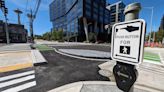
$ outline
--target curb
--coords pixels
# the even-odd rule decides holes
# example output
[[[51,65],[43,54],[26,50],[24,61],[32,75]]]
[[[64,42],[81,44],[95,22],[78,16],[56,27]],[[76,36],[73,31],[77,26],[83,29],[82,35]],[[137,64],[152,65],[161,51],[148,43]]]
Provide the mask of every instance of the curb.
[[[98,57],[86,56],[76,55],[65,52],[58,50],[56,51],[67,54],[74,56],[86,58],[97,59],[107,59],[111,60],[111,57]]]
[[[158,53],[162,64],[164,67],[164,57],[163,59],[161,53]]]
[[[47,92],[72,92],[69,90],[74,90],[74,91],[75,92],[80,92],[83,86],[86,85],[103,85],[116,86],[116,83],[115,82],[103,81],[82,81],[78,82],[67,84],[63,86],[53,89]],[[134,85],[134,87],[138,89],[143,90],[150,92],[162,92],[154,89],[153,89],[138,85]],[[78,91],[77,91],[74,89],[78,89]],[[79,89],[80,87],[80,91]]]
[[[78,56],[73,55],[65,53],[59,51],[55,48],[53,48],[56,53],[70,57],[78,59],[88,60],[93,61],[105,61],[103,62],[108,61],[111,59],[99,59],[89,58]]]
[[[34,66],[45,65],[43,64],[48,64],[47,60],[45,58],[41,53],[39,50],[31,50],[31,55]],[[38,58],[39,58],[39,59],[38,60]]]

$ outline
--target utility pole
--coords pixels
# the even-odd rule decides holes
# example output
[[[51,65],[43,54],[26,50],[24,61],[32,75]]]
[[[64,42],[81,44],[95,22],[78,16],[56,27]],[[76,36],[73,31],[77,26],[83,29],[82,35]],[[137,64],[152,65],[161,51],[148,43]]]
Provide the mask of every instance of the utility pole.
[[[18,9],[14,10],[14,11],[18,16],[18,24],[21,25],[20,16],[20,14],[24,13],[20,10]]]
[[[0,0],[0,7],[3,13],[4,13],[5,19],[5,25],[6,39],[8,45],[10,42],[8,28],[8,26],[7,19],[8,21],[7,16],[8,12],[8,8],[5,7],[5,1],[4,0]]]
[[[32,43],[34,43],[34,39],[33,30],[33,22],[35,18],[35,17],[32,13],[32,9],[31,12],[28,14],[27,15],[28,19],[29,17],[30,30],[30,34],[32,41]]]
[[[32,41],[33,44],[34,42],[34,38],[33,29],[33,25],[34,19],[35,19],[40,6],[41,2],[41,0],[37,0],[37,5],[35,6],[37,6],[35,10],[34,11],[34,15],[32,9],[31,10],[29,14],[27,14],[27,18],[28,16],[30,23],[29,21],[30,25],[30,33]]]

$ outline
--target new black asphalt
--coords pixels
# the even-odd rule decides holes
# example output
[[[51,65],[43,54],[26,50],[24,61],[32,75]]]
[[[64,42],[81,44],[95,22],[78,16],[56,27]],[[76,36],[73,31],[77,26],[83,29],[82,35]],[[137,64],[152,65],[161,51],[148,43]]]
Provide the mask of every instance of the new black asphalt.
[[[45,52],[41,52],[46,59],[47,59],[48,63],[48,64],[37,66],[35,67],[36,77],[37,86],[34,87],[23,91],[21,92],[45,92],[60,86],[71,83],[81,81],[109,81],[107,78],[103,77],[102,76],[98,74],[98,69],[99,71],[98,65],[103,63],[105,62],[96,61],[92,61],[77,59],[61,55],[56,53],[57,52],[51,51],[43,51]]]

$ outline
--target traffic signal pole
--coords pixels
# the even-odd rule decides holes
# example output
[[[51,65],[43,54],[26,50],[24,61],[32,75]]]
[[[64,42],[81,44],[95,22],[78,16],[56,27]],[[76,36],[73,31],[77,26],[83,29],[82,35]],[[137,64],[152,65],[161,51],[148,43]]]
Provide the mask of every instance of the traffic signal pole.
[[[30,25],[30,34],[32,42],[33,43],[34,43],[34,39],[33,30],[33,22],[35,17],[32,13],[32,9],[31,12],[28,14],[27,15],[29,19],[30,23],[29,27]]]
[[[4,13],[5,19],[5,27],[6,37],[6,41],[8,45],[10,42],[8,28],[8,26],[7,19],[8,21],[7,16],[8,12],[8,8],[5,7],[5,1],[4,0],[0,0],[0,7],[3,13]]]
[[[8,29],[8,23],[7,22],[8,18],[7,20],[7,15],[5,15],[5,26],[6,36],[7,44],[10,44],[9,34]]]

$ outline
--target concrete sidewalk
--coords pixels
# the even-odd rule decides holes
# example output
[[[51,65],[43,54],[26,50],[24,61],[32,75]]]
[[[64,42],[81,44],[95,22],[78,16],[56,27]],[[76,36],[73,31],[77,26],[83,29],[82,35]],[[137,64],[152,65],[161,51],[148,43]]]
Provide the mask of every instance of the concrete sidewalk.
[[[23,69],[28,67],[32,67],[33,65],[32,59],[31,56],[31,51],[17,51],[13,52],[6,52],[0,53],[0,73],[5,72],[13,71],[16,70]]]
[[[30,44],[26,43],[22,44],[13,44],[5,45],[0,47],[0,52],[13,51],[20,51],[27,50],[25,51],[30,50],[31,50]]]
[[[61,87],[54,89],[53,89],[47,92],[123,92],[117,88],[116,83],[112,82],[104,81],[80,81],[82,82],[70,83],[72,84],[65,85]],[[160,92],[160,91],[149,88],[143,87],[144,86],[135,85],[134,88],[134,92]]]
[[[44,57],[43,57],[39,51],[40,50],[31,50],[30,44],[12,44],[8,45],[0,47],[0,73],[5,72],[13,71],[22,69],[30,67],[33,67],[34,64],[38,64],[47,62]]]

